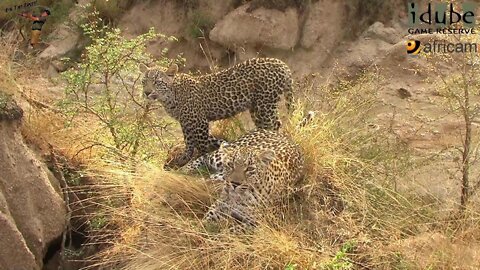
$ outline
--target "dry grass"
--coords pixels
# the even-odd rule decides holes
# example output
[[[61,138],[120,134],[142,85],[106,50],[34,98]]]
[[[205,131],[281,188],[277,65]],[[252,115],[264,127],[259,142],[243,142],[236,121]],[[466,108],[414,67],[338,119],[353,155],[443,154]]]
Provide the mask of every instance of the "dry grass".
[[[281,269],[295,265],[297,269],[340,269],[368,267],[388,269],[397,265],[397,257],[386,255],[398,252],[385,249],[384,256],[378,256],[378,248],[387,246],[391,243],[416,235],[433,220],[433,210],[412,198],[407,198],[393,191],[391,184],[384,180],[383,167],[377,156],[372,157],[367,153],[376,147],[389,152],[377,139],[383,134],[373,133],[360,124],[372,105],[369,98],[359,96],[366,88],[373,87],[375,78],[368,78],[358,84],[346,85],[343,93],[331,93],[338,97],[329,104],[331,110],[326,114],[321,114],[308,126],[301,128],[296,127],[306,108],[299,102],[286,131],[303,147],[307,162],[307,178],[298,188],[298,192],[278,209],[283,209],[284,216],[268,215],[255,231],[241,236],[218,228],[205,227],[200,220],[208,205],[212,202],[212,189],[201,180],[166,172],[140,164],[138,173],[130,176],[132,205],[115,212],[112,218],[121,217],[120,236],[112,240],[112,246],[99,254],[98,264],[106,268],[136,269]],[[351,246],[346,255],[340,252],[344,246]],[[108,179],[119,178],[113,174]],[[230,133],[230,128],[225,128],[225,132]],[[117,173],[124,174],[121,168]]]
[[[14,78],[12,74],[13,56],[17,50],[16,48],[18,45],[17,36],[13,34],[5,34],[0,40],[0,47],[4,50],[0,55],[0,86],[5,93],[12,94],[18,92]]]
[[[122,226],[121,234],[117,239],[113,240],[112,247],[102,252],[99,264],[106,268],[117,267],[124,269],[157,269],[161,268],[194,269],[224,268],[235,269],[255,269],[262,268],[267,265],[281,267],[293,260],[308,264],[320,256],[303,243],[306,238],[301,231],[297,233],[291,230],[274,229],[267,226],[262,226],[253,235],[236,235],[224,231],[212,233],[199,221],[207,206],[212,202],[211,196],[213,189],[202,180],[189,178],[164,172],[154,168],[146,168],[135,176],[131,175],[131,180],[136,189],[131,191],[132,205],[123,211],[116,212],[112,219],[120,218]],[[123,169],[117,172],[123,174]]]
[[[162,170],[148,162],[126,162],[106,155],[108,148],[91,148],[76,156],[84,165],[83,174],[95,180],[96,193],[88,199],[97,205],[97,211],[88,215],[90,230],[95,231],[92,243],[102,242],[104,249],[95,256],[91,268],[98,267],[106,269],[350,269],[407,269],[444,268],[475,269],[478,265],[478,255],[473,248],[480,241],[479,214],[473,210],[461,219],[443,220],[437,217],[437,204],[429,204],[410,194],[397,194],[393,181],[401,181],[405,171],[409,170],[408,151],[385,131],[371,131],[365,121],[371,108],[375,106],[373,93],[380,79],[371,74],[334,89],[303,85],[300,92],[305,94],[286,126],[286,131],[304,149],[307,165],[306,177],[292,197],[279,207],[284,215],[267,215],[255,231],[242,235],[230,233],[227,229],[207,227],[200,219],[215,198],[217,187],[200,179]],[[69,126],[65,126],[64,117],[52,111],[29,108],[23,127],[24,136],[38,146],[49,142],[72,158],[93,139],[103,138],[101,133],[92,134],[96,122],[82,116]],[[16,64],[5,53],[0,53],[0,72],[7,75],[1,85],[15,93],[24,89],[34,89],[27,70]],[[218,126],[216,132],[228,138],[237,136],[240,129],[236,122]],[[297,128],[305,110],[320,109],[316,118],[308,126]],[[312,100],[312,90],[322,94],[321,100]],[[8,51],[3,44],[0,51]],[[458,259],[464,249],[463,260]],[[46,85],[50,82],[38,79]]]

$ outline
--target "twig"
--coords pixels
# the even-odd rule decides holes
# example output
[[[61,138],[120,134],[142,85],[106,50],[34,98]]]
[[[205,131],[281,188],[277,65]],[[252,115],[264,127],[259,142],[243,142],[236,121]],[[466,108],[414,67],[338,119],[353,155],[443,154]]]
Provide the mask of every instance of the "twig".
[[[93,143],[93,144],[82,148],[75,153],[72,158],[73,159],[74,159],[82,152],[86,150],[92,149],[93,147],[97,146],[101,146],[101,144],[99,143]]]

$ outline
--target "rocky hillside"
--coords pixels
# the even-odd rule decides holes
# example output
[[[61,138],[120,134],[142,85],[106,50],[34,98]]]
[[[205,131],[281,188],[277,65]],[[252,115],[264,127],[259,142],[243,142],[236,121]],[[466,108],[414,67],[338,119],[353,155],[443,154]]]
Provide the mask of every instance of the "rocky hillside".
[[[338,66],[337,61],[342,61],[341,67],[348,67],[349,76],[367,67],[376,59],[383,54],[388,47],[400,41],[404,33],[400,23],[405,15],[404,1],[400,0],[384,1],[370,0],[366,2],[360,1],[331,1],[327,0],[311,1],[238,1],[234,0],[220,1],[177,1],[173,0],[151,1],[115,1],[97,0],[91,2],[106,20],[118,26],[128,36],[136,36],[145,32],[152,27],[163,34],[176,37],[178,42],[157,41],[149,45],[149,51],[159,57],[165,48],[169,49],[169,56],[174,57],[180,54],[186,59],[184,70],[197,70],[206,71],[219,67],[224,67],[255,56],[267,56],[281,58],[290,65],[297,76],[301,76],[316,72],[328,77],[332,69]],[[74,11],[69,14],[66,22],[54,28],[47,50],[40,54],[41,59],[58,59],[62,57],[78,57],[78,51],[84,43],[79,39],[77,26],[85,15]],[[85,5],[91,1],[79,1],[79,5]],[[55,70],[64,70],[55,63]]]
[[[159,43],[150,45],[151,52],[158,55],[165,47],[169,48],[171,56],[182,53],[186,59],[186,69],[199,68],[205,70],[216,65],[224,66],[256,56],[278,57],[286,61],[299,76],[315,72],[325,73],[334,66],[336,58],[355,48],[348,45],[375,21],[386,23],[387,27],[380,24],[370,31],[369,35],[380,35],[379,40],[375,39],[367,45],[355,49],[356,53],[347,53],[352,60],[344,65],[354,64],[359,68],[368,66],[371,60],[379,56],[386,45],[398,42],[402,34],[398,30],[400,18],[405,7],[402,1],[331,1],[327,0],[315,1],[287,1],[276,3],[269,3],[274,1],[252,1],[242,4],[237,1],[230,0],[226,1],[195,1],[194,7],[179,4],[179,1],[156,1],[140,2],[134,5],[118,18],[118,26],[129,35],[138,35],[153,27],[162,33],[177,37],[180,41],[170,44]]]
[[[59,182],[24,142],[19,128],[23,113],[13,99],[0,91],[0,151],[0,269],[41,269],[49,247],[55,250],[55,246],[59,246],[66,223],[66,208]]]

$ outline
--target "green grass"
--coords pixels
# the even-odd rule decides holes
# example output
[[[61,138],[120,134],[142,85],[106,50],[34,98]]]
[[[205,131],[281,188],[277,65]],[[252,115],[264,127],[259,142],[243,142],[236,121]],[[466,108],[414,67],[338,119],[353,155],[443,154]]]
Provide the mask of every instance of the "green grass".
[[[194,11],[190,18],[190,22],[187,26],[187,32],[190,37],[197,38],[208,36],[209,31],[213,28],[214,24],[214,23],[209,17],[204,14],[197,11]]]
[[[352,242],[346,242],[335,255],[330,262],[326,263],[324,266],[325,269],[332,270],[344,270],[353,269],[353,265],[352,260],[348,258],[348,254],[352,252],[355,246],[356,245]]]

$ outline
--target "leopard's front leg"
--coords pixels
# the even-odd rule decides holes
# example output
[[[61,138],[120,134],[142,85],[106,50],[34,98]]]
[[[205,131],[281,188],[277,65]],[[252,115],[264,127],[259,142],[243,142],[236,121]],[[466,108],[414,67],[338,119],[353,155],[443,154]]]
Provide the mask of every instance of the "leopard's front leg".
[[[197,141],[195,133],[198,129],[194,124],[188,122],[184,123],[181,122],[182,131],[184,136],[184,140],[186,145],[185,149],[183,153],[177,157],[173,158],[165,163],[164,168],[165,170],[174,169],[182,167],[186,164],[192,159],[194,155],[194,151],[196,147]]]

